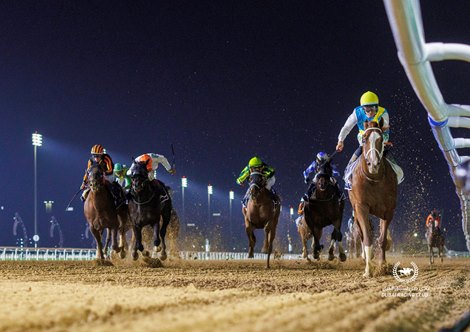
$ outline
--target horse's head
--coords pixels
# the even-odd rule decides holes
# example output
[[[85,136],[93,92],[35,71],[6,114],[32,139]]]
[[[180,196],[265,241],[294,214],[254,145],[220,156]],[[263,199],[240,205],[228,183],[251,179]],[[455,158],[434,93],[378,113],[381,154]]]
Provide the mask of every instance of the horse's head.
[[[103,170],[102,170],[101,166],[97,163],[92,163],[92,164],[87,171],[88,175],[88,183],[91,190],[92,191],[96,191],[103,187],[105,179]]]
[[[363,143],[363,155],[366,162],[369,173],[374,174],[378,173],[381,162],[383,156],[384,148],[384,144],[382,131],[378,123],[374,121],[368,122],[366,121],[364,125],[365,126],[365,130],[362,141]]]
[[[330,162],[326,162],[321,165],[318,168],[316,176],[316,189],[320,191],[325,191],[330,183],[331,183],[331,179],[332,173]]]
[[[249,192],[250,196],[252,199],[256,199],[260,193],[262,189],[266,186],[266,177],[259,171],[255,169],[250,173],[249,188]]]
[[[132,185],[131,183],[132,191],[136,192],[137,193],[144,189],[147,183],[149,182],[147,166],[148,161],[146,162],[141,162],[133,163],[133,164],[130,170],[130,174]]]

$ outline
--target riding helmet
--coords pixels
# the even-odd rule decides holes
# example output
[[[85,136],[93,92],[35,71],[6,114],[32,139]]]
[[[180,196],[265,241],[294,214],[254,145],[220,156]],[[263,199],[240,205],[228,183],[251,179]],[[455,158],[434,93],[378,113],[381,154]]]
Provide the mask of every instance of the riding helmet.
[[[94,145],[91,149],[91,154],[102,154],[104,153],[104,149],[102,145],[98,144]]]
[[[368,91],[361,96],[360,101],[360,105],[363,106],[369,106],[378,105],[379,103],[379,99],[377,95],[374,92]]]

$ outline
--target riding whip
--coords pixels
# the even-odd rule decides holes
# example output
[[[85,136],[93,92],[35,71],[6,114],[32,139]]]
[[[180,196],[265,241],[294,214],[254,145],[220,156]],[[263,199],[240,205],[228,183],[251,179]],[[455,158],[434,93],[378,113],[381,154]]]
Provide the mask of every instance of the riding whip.
[[[81,187],[75,194],[72,198],[68,204],[66,208],[66,210],[67,212],[69,208],[71,203],[72,203],[72,202],[76,197],[83,189]]]
[[[175,169],[175,153],[173,144],[171,144],[172,156],[173,154],[172,168]]]

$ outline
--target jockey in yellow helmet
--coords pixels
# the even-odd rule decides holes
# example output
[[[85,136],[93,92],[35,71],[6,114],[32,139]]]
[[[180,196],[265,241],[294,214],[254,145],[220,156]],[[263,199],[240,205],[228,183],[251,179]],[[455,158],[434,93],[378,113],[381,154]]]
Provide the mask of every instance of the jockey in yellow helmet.
[[[275,176],[275,170],[262,161],[259,157],[255,156],[249,160],[248,164],[241,172],[239,176],[236,181],[237,184],[242,185],[249,177],[252,171],[257,170],[255,171],[261,172],[266,179],[266,184],[265,188],[271,193],[271,196],[275,204],[279,204],[280,200],[273,188],[272,188],[276,181]],[[248,190],[243,199],[242,203],[245,207],[248,200]]]
[[[362,137],[364,133],[364,123],[367,121],[373,121],[379,123],[383,134],[384,143],[388,146],[390,129],[389,120],[389,115],[387,110],[379,105],[379,98],[374,92],[368,91],[360,97],[360,105],[355,108],[344,124],[338,136],[338,141],[336,147],[336,151],[341,152],[344,147],[344,141],[354,126],[357,126],[359,130],[357,137],[359,144],[359,146],[354,153],[349,162],[347,168],[362,154]],[[346,182],[346,189],[350,190],[350,183]]]

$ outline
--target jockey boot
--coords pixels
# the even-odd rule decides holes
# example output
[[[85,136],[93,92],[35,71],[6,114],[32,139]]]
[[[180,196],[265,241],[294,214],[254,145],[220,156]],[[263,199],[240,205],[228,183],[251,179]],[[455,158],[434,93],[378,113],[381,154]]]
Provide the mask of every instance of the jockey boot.
[[[305,201],[302,199],[299,204],[298,209],[298,215],[303,215],[304,211],[304,209]]]
[[[241,200],[242,206],[246,208],[249,197],[248,199],[248,195],[245,195],[242,200],[242,202]]]
[[[84,189],[80,198],[83,201],[81,202],[85,202],[86,199],[90,190],[90,188],[85,188],[87,189]]]
[[[275,205],[280,205],[280,199],[279,197],[273,188],[272,187],[270,191],[271,197]]]

